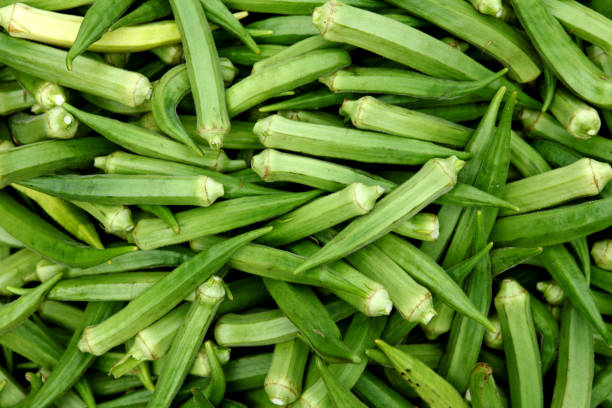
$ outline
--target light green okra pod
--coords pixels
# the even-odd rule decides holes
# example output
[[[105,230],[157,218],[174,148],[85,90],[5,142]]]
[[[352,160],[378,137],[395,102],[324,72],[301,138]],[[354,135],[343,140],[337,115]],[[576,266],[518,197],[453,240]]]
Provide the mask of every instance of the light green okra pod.
[[[23,113],[19,113],[10,117],[8,122],[11,133],[13,139],[18,145],[22,145],[48,139],[69,139],[75,136],[78,128],[78,123],[73,116],[61,107],[55,107],[39,115],[31,115]]]
[[[393,231],[397,234],[410,238],[425,241],[436,241],[439,235],[439,223],[438,218],[435,214],[427,213],[419,213],[396,227]]]
[[[42,319],[74,331],[79,326],[83,316],[83,311],[77,307],[69,305],[65,302],[59,302],[51,300],[44,300],[40,306],[38,313]]]
[[[0,261],[0,294],[4,295],[8,295],[12,294],[6,288],[9,286],[18,288],[24,285],[28,276],[35,272],[37,262],[41,259],[40,255],[28,249],[21,249]]]
[[[493,375],[493,371],[491,367],[485,363],[477,363],[470,375],[469,388],[470,401],[473,408],[504,408],[504,404],[502,402],[499,389],[497,387]]]
[[[70,200],[70,202],[91,215],[102,224],[106,232],[111,233],[122,233],[130,231],[135,227],[129,207],[121,205],[107,205],[84,201]]]
[[[275,345],[272,359],[272,363],[264,381],[264,388],[271,402],[276,405],[285,406],[295,401],[301,393],[302,387],[302,381],[308,356],[310,351],[308,345],[299,339],[294,339],[287,342],[279,343]]]
[[[58,85],[52,82],[42,80],[38,78],[17,70],[12,70],[17,81],[19,83],[35,98],[37,105],[33,106],[31,110],[39,110],[46,111],[58,106],[60,106],[68,99],[65,90]]]
[[[291,46],[275,54],[253,64],[252,73],[255,73],[264,69],[266,69],[287,59],[304,54],[308,52],[321,49],[337,47],[337,44],[326,40],[320,35],[314,35],[293,43]]]
[[[588,105],[563,88],[557,87],[554,97],[550,106],[550,111],[561,124],[567,129],[570,134],[579,139],[588,139],[598,134],[601,125],[601,121],[598,112],[593,108]]]
[[[612,240],[608,239],[604,240],[601,240],[594,243],[591,250],[591,254],[596,265],[600,268],[608,270],[612,270]]]

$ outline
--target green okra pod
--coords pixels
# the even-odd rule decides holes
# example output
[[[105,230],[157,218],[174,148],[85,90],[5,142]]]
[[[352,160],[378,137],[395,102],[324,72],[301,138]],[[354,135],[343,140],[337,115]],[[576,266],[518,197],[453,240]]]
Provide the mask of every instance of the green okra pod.
[[[217,52],[209,25],[203,8],[198,0],[179,1],[169,0],[180,31],[185,53],[187,73],[195,103],[198,120],[197,132],[208,141],[211,147],[218,149],[223,146],[223,136],[229,132],[231,126],[228,113],[229,99],[226,107],[226,97]]]
[[[55,365],[61,356],[62,350],[52,338],[36,324],[29,319],[27,319],[20,325],[14,329],[0,336],[0,344],[31,361],[41,367],[50,368]]]
[[[18,83],[14,81],[9,82],[4,82],[0,83],[0,114],[5,115],[21,111],[34,105],[35,99]]]
[[[32,115],[21,113],[14,115],[9,118],[9,126],[12,137],[16,144],[21,145],[32,143],[48,139],[69,139],[75,136],[78,128],[78,123],[73,116],[61,107],[55,107],[39,115]]]
[[[431,368],[436,369],[440,362],[443,352],[442,346],[440,344],[430,343],[417,343],[413,344],[402,344],[395,346],[400,350],[417,358]],[[384,367],[392,368],[393,365],[390,359],[381,351],[377,349],[369,349],[365,352],[371,362],[378,364]]]
[[[295,401],[301,393],[302,387],[302,381],[308,356],[310,351],[308,345],[299,339],[294,339],[289,341],[276,344],[274,348],[271,365],[264,382],[264,388],[271,402],[276,405],[285,406]]]
[[[337,378],[336,379],[327,366],[317,357],[316,364],[319,372],[328,392],[328,395],[334,406],[338,406],[354,408],[363,408],[367,407],[364,403],[359,400],[350,390],[342,385]]]
[[[601,121],[598,112],[593,108],[583,102],[568,91],[558,86],[550,107],[550,111],[555,117],[567,130],[570,134],[579,139],[588,139],[598,134],[601,125]]]
[[[590,406],[594,366],[593,334],[591,326],[585,316],[567,303],[563,310],[561,320],[561,332],[559,348],[559,356],[557,360],[557,373],[551,405],[552,408],[563,407]]]
[[[546,140],[537,139],[530,142],[531,144],[550,165],[555,168],[569,165],[582,158],[580,154],[569,148],[558,143]]]
[[[20,71],[12,69],[12,71],[18,83],[22,86],[35,98],[38,110],[46,111],[58,106],[60,106],[67,100],[67,96],[65,90],[55,83],[43,80]],[[34,110],[35,106],[31,108]]]
[[[208,176],[222,184],[224,189],[224,198],[236,198],[244,196],[268,194],[279,192],[276,190],[246,182],[232,176],[214,171],[161,159],[157,159],[130,154],[121,151],[117,151],[107,156],[95,157],[94,166],[103,170],[109,174],[149,174],[193,176]]]
[[[244,167],[245,163],[241,160],[230,160],[222,150],[202,149],[204,156],[199,155],[186,146],[138,126],[82,111],[66,103],[65,108],[82,122],[111,141],[135,153],[155,158],[175,161],[198,166],[212,168],[216,170],[236,170]]]
[[[272,246],[281,246],[293,242],[331,227],[350,219],[368,213],[374,206],[378,197],[384,192],[380,186],[369,186],[359,183],[353,183],[344,189],[337,192],[315,200],[273,221],[266,225],[274,227],[271,233],[267,234],[258,240],[261,244]]]
[[[452,279],[458,282],[462,282],[472,271],[477,264],[482,260],[486,259],[490,254],[493,244],[494,243],[490,242],[481,249],[477,251],[470,257],[461,262],[446,269],[446,271]]]
[[[290,99],[264,106],[259,108],[259,112],[268,112],[277,110],[298,109],[318,109],[326,107],[340,105],[347,99],[357,99],[359,95],[347,94],[337,94],[332,92],[327,89],[321,89],[321,90],[310,92]]]
[[[471,400],[471,404],[473,408],[503,408],[504,406],[501,399],[500,392],[496,385],[491,367],[485,363],[477,363],[470,375],[469,384],[469,392]]]
[[[478,103],[467,103],[451,106],[447,106],[424,108],[417,109],[418,112],[450,121],[456,123],[464,122],[479,119],[483,116],[487,109],[486,105]]]
[[[95,226],[83,211],[69,202],[53,196],[43,193],[15,184],[11,186],[36,202],[44,211],[62,227],[76,238],[98,249],[105,248],[101,242]]]
[[[0,152],[0,188],[11,183],[69,168],[76,168],[87,167],[97,155],[110,153],[113,149],[113,144],[101,138],[82,138],[71,140],[61,140],[45,141],[23,146],[6,151]]]
[[[8,408],[9,407],[16,406],[26,398],[26,395],[20,384],[16,381],[6,369],[0,366],[0,406]]]
[[[107,111],[124,115],[136,115],[141,113],[150,112],[152,109],[152,102],[150,98],[136,107],[132,107],[116,101],[94,95],[82,91],[81,95],[85,100],[96,107]]]
[[[250,66],[257,62],[275,55],[288,48],[287,46],[270,44],[259,44],[260,52],[258,55],[246,46],[236,46],[226,47],[219,50],[219,56],[228,59],[235,64]]]
[[[7,290],[8,286],[16,288],[22,287],[30,275],[35,271],[36,265],[41,258],[40,254],[25,248],[17,251],[0,261],[0,294],[5,295],[9,295],[12,293]]]
[[[71,266],[82,267],[87,267],[99,264],[124,253],[133,251],[136,247],[130,246],[125,246],[106,249],[95,249],[80,245],[56,229],[41,218],[27,209],[12,198],[5,192],[0,192],[0,211],[2,215],[0,225],[30,249],[46,257]]]
[[[554,363],[557,357],[557,352],[559,340],[559,332],[558,323],[545,305],[535,297],[531,295],[530,302],[531,312],[536,329],[540,334],[541,338],[540,347],[542,373],[545,375]]]
[[[151,52],[157,56],[163,62],[168,65],[175,65],[181,62],[184,58],[184,53],[182,45],[178,44],[170,44],[164,46],[158,47],[151,50]]]
[[[421,99],[455,99],[475,92],[487,86],[507,73],[506,69],[480,80],[470,81],[456,81],[428,76],[404,69],[387,68],[352,67],[347,69],[340,70],[318,79],[333,92],[342,93],[365,93],[403,95]]]
[[[79,327],[83,317],[83,311],[75,306],[70,305],[65,302],[59,302],[51,300],[46,300],[41,303],[38,312],[42,319],[74,331]]]
[[[279,111],[278,114],[289,119],[308,123],[323,124],[335,126],[345,126],[344,121],[336,115],[325,112],[312,111],[300,110],[292,110],[290,111]]]
[[[296,42],[292,43],[290,47],[284,49],[273,55],[258,61],[253,64],[252,72],[254,73],[266,69],[287,59],[304,54],[308,52],[321,49],[337,47],[337,44],[326,40],[320,35],[313,35]]]
[[[273,115],[257,121],[252,131],[258,135],[261,142],[265,147],[282,149],[311,155],[344,159],[373,163],[384,163],[409,165],[422,164],[435,157],[443,157],[456,156],[461,159],[466,159],[471,156],[466,153],[433,144],[428,142],[367,131],[293,121],[278,115]]]
[[[221,278],[214,276],[209,279],[196,290],[196,296],[185,317],[184,323],[179,329],[165,359],[152,396],[148,403],[148,407],[168,406],[177,394],[191,367],[205,335],[219,305],[225,296],[225,290]],[[219,364],[215,356],[214,363]],[[220,391],[212,389],[212,393]]]
[[[213,206],[182,211],[175,214],[181,231],[177,234],[160,219],[143,219],[138,222],[133,233],[134,242],[142,249],[146,250],[183,242],[206,235],[211,235],[230,230],[279,216],[317,197],[322,192],[315,190],[299,193],[282,193],[233,199],[217,203]]]
[[[396,390],[392,388],[383,381],[371,373],[367,370],[365,370],[360,377],[353,388],[353,392],[362,400],[374,408],[413,408],[414,406],[400,394]]]
[[[20,182],[23,186],[61,198],[71,200],[85,201],[109,205],[125,205],[140,204],[163,205],[192,205],[206,207],[211,205],[218,198],[223,196],[223,185],[207,176],[168,176],[124,175],[111,174],[86,176],[74,175],[50,176],[35,178]]]
[[[415,176],[404,183],[381,200],[370,213],[353,221],[319,251],[296,269],[296,273],[303,272],[313,267],[342,257],[386,234],[399,224],[417,213],[428,204],[452,188],[456,182],[456,175],[465,163],[453,156],[447,159],[433,159],[427,162]],[[397,207],[401,201],[401,210]]]
[[[212,247],[187,261],[167,275],[121,310],[100,324],[86,329],[79,343],[79,348],[85,352],[89,352],[95,355],[100,355],[117,345],[132,337],[136,333],[164,315],[180,302],[204,280],[221,268],[235,250],[249,241],[270,231],[268,227],[246,233]]]
[[[524,262],[542,253],[543,249],[542,247],[525,248],[519,247],[505,247],[492,250],[491,255],[492,275],[496,276],[515,266]]]
[[[547,303],[554,306],[559,306],[563,304],[565,297],[563,292],[559,285],[552,281],[541,281],[536,284],[536,290],[542,293],[542,296]]]
[[[540,356],[537,344],[536,334],[530,307],[530,297],[526,290],[515,281],[506,279],[502,281],[501,287],[495,298],[495,307],[498,313],[502,327],[506,360],[508,367],[511,401],[513,406],[522,407],[543,407],[542,370],[540,364]]]
[[[468,405],[458,392],[447,382],[434,371],[416,358],[390,345],[379,339],[375,341],[376,345],[382,350],[392,363],[396,370],[402,377],[417,393],[420,397],[432,407],[467,407]]]
[[[144,211],[152,214],[166,222],[166,224],[172,228],[176,233],[180,232],[180,228],[176,219],[174,215],[168,207],[160,205],[141,204],[137,206]]]
[[[612,270],[612,240],[609,239],[605,240],[601,240],[594,243],[591,250],[591,254],[596,265],[600,268],[608,270]]]
[[[272,31],[273,35],[262,37],[259,41],[264,43],[283,44],[291,45],[304,39],[318,34],[318,30],[312,26],[310,15],[302,15],[298,16],[278,16],[266,18],[249,24],[247,29],[266,30]]]
[[[419,213],[400,224],[392,231],[395,233],[406,237],[423,241],[436,241],[439,235],[439,223],[438,218],[435,214],[427,213]]]
[[[321,76],[350,64],[350,57],[346,51],[339,49],[324,49],[309,52],[292,58],[261,71],[254,73],[230,87],[226,93],[227,103],[229,114],[232,117],[278,94],[309,83]]]
[[[344,100],[340,110],[341,114],[349,116],[354,126],[358,128],[380,132],[432,142],[456,146],[464,146],[469,138],[472,131],[465,127],[437,117],[398,106],[386,104],[371,96],[365,96],[356,100]]]
[[[224,136],[224,147],[230,149],[260,149],[263,147],[256,135],[253,134],[252,130],[254,123],[233,120],[230,132]],[[196,117],[189,115],[180,115],[180,120],[186,131],[192,136],[197,139],[201,138],[196,131]]]
[[[111,25],[110,30],[115,30],[121,27],[126,26],[149,22],[161,18],[165,17],[171,14],[172,10],[168,1],[166,0],[147,0],[130,12],[126,14]]]
[[[256,1],[250,0],[228,0],[226,3],[230,8],[235,9],[246,10],[252,12],[277,14],[300,15],[311,14],[316,6],[322,5],[322,0],[287,0],[279,1],[260,0]],[[387,4],[376,0],[350,0],[346,3],[357,7],[376,10],[388,8]]]
[[[495,327],[495,330],[488,330],[485,332],[483,341],[488,347],[492,349],[503,350],[503,337],[501,329],[501,324],[497,315],[498,314],[494,314],[490,316],[489,315],[489,319]]]
[[[93,202],[72,200],[70,202],[91,215],[101,223],[107,233],[117,233],[122,234],[133,230],[135,225],[132,219],[131,211],[129,207],[121,205],[110,205],[98,204]]]
[[[593,381],[593,386],[591,392],[591,398],[590,407],[595,408],[598,406],[607,407],[604,402],[609,401],[610,391],[610,387],[612,384],[612,367],[608,364],[600,371],[595,374]]]

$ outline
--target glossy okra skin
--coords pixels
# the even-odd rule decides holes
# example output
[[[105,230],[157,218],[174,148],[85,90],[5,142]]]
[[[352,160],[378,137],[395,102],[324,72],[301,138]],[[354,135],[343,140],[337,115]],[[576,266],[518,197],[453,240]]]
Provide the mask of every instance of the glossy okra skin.
[[[223,196],[223,185],[207,176],[162,176],[132,175],[94,175],[88,176],[67,175],[63,176],[49,176],[30,179],[21,182],[21,185],[58,197],[70,200],[87,201],[110,205],[150,204],[155,205],[192,205],[206,207],[211,205],[218,198]]]
[[[521,247],[505,247],[492,250],[491,255],[492,273],[494,277],[517,265],[522,263],[542,253],[543,249],[542,247],[525,248]]]
[[[591,254],[596,265],[600,268],[608,270],[612,270],[612,240],[609,239],[605,240],[601,240],[594,243],[591,249]]]
[[[502,402],[499,389],[498,389],[493,376],[493,371],[491,367],[485,363],[478,363],[471,372],[469,384],[469,391],[471,399],[472,408],[503,408],[504,406]]]
[[[340,258],[377,239],[389,232],[395,227],[417,213],[428,204],[451,189],[456,183],[456,175],[466,163],[453,156],[447,159],[433,159],[427,162],[416,175],[397,188],[381,200],[370,213],[353,221],[320,250],[317,254],[311,257],[296,270],[297,273],[303,272],[315,266]],[[401,201],[401,210],[397,207]]]
[[[44,113],[39,115],[32,115],[21,113],[12,116],[9,120],[9,126],[13,140],[19,145],[34,143],[38,141],[49,139],[69,139],[75,136],[78,128],[78,123],[73,116],[60,107],[55,107]]]
[[[253,130],[265,147],[281,149],[318,156],[352,160],[371,163],[386,163],[410,165],[421,164],[435,157],[443,157],[456,156],[461,159],[469,159],[469,154],[423,141],[342,127],[315,124],[293,121],[278,115],[273,115],[257,121]]]
[[[75,59],[73,70],[68,72],[65,68],[64,63],[66,52],[47,46],[28,41],[10,37],[3,33],[0,37],[1,62],[26,73],[58,84],[66,87],[84,91],[119,102],[129,106],[138,106],[150,97],[151,87],[148,79],[141,74],[113,67],[86,57],[82,57]]]
[[[534,323],[531,315],[529,294],[516,281],[505,279],[495,298],[495,307],[498,313],[502,327],[502,331],[504,338],[504,347],[509,376],[511,401],[513,406],[522,407],[543,407],[542,373]]]
[[[264,388],[271,402],[276,405],[285,406],[295,401],[301,393],[302,387],[302,381],[309,352],[309,346],[300,339],[294,339],[287,342],[279,343],[275,345],[271,365],[264,382]]]
[[[185,52],[186,67],[196,107],[196,112],[198,119],[198,133],[207,140],[212,147],[218,149],[223,146],[223,136],[230,131],[230,124],[225,92],[217,52],[210,28],[203,8],[199,0],[178,1],[170,0],[174,15],[178,25]]]
[[[201,236],[214,234],[230,230],[279,216],[317,197],[322,192],[315,190],[301,193],[283,193],[260,196],[238,198],[217,203],[210,207],[187,210],[175,214],[181,231],[176,233],[161,220],[155,219],[143,219],[138,222],[133,233],[134,242],[143,250],[153,249],[168,245],[185,242]]]
[[[582,156],[574,150],[555,142],[546,140],[536,139],[531,142],[531,144],[550,165],[555,168],[569,165],[582,158]]]
[[[84,332],[79,343],[79,349],[96,355],[100,355],[117,345],[132,337],[136,333],[167,313],[200,284],[222,266],[236,249],[260,235],[270,231],[265,227],[264,229],[255,230],[233,238],[195,256],[181,265],[123,308],[101,324],[87,328]]]
[[[87,167],[96,155],[107,154],[113,150],[113,144],[101,138],[80,138],[82,139],[45,141],[23,146],[6,151],[0,152],[0,188],[14,182],[39,176],[64,169]]]
[[[550,111],[561,124],[567,129],[570,134],[579,139],[588,139],[598,134],[601,124],[598,112],[593,108],[586,104],[566,90],[558,86],[550,107]]]

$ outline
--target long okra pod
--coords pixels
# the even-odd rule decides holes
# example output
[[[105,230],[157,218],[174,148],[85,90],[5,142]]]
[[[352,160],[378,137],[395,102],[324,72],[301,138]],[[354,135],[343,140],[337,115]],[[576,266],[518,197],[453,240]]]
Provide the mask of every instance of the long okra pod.
[[[300,339],[294,339],[287,342],[279,343],[275,345],[271,365],[264,382],[264,388],[271,402],[276,405],[285,406],[295,401],[301,393],[302,387],[302,381],[309,352],[309,346]]]
[[[21,185],[58,197],[69,200],[88,201],[110,205],[150,204],[165,205],[193,205],[206,207],[211,205],[218,198],[223,196],[223,185],[207,176],[158,176],[136,175],[94,175],[88,176],[67,175],[63,176],[51,176],[35,178],[20,182]]]
[[[601,121],[597,111],[577,98],[568,91],[558,86],[550,107],[550,111],[561,124],[567,129],[570,134],[579,139],[588,139],[598,134],[601,125]]]
[[[17,202],[5,192],[0,192],[0,211],[2,215],[0,225],[30,249],[58,262],[77,267],[88,267],[104,262],[113,257],[134,250],[134,246],[126,246],[107,249],[95,249],[78,244]]]
[[[138,106],[151,96],[151,86],[148,79],[141,74],[117,68],[111,66],[86,57],[80,57],[76,59],[72,71],[67,71],[64,65],[66,53],[58,49],[28,41],[10,37],[4,33],[0,37],[0,62],[31,75],[71,88],[87,92],[119,102],[129,106]]]
[[[117,345],[130,338],[139,331],[164,315],[180,302],[203,281],[222,267],[234,251],[253,239],[268,232],[270,228],[264,228],[246,233],[212,247],[187,261],[167,275],[121,310],[100,324],[86,329],[79,343],[79,347],[82,351],[100,355]]]
[[[198,133],[207,140],[212,147],[218,149],[223,146],[223,136],[230,131],[229,109],[226,105],[226,97],[217,52],[209,25],[202,6],[198,0],[190,0],[184,1],[169,0],[180,31],[185,53],[187,73],[190,82],[195,103],[198,120]]]
[[[540,365],[540,355],[537,346],[536,334],[529,303],[529,294],[516,281],[507,279],[502,281],[501,287],[495,298],[495,306],[501,322],[504,339],[504,348],[508,367],[511,401],[514,407],[543,407],[542,372]]]
[[[271,56],[257,62],[253,65],[252,72],[260,71],[268,68],[287,59],[304,54],[308,52],[320,49],[337,47],[337,44],[326,40],[320,35],[314,35],[294,43],[289,47]]]
[[[499,390],[496,385],[493,375],[493,371],[491,367],[485,363],[478,363],[471,372],[469,382],[469,392],[471,399],[472,408],[503,408],[504,406],[501,399]]]
[[[228,9],[226,5],[221,0],[205,1],[201,0],[201,3],[206,13],[207,18],[218,24],[226,30],[232,33],[236,37],[240,39],[249,49],[258,54],[261,53],[258,46],[248,31]]]
[[[334,406],[340,406],[350,408],[366,408],[367,406],[356,397],[348,388],[344,387],[334,375],[330,372],[328,367],[317,357],[316,364],[319,372],[328,391],[328,395]]]
[[[168,406],[177,394],[190,369],[196,354],[219,305],[225,296],[225,291],[221,278],[214,276],[196,289],[196,298],[186,315],[184,323],[178,331],[165,359],[153,394],[148,403],[148,407]]]
[[[452,188],[456,183],[456,175],[466,163],[453,156],[447,159],[433,159],[427,162],[417,174],[380,201],[370,213],[353,221],[320,250],[317,254],[311,257],[297,269],[296,273],[303,272],[313,267],[342,257],[386,234],[402,222],[414,215],[432,201]],[[401,201],[401,211],[397,208]]]

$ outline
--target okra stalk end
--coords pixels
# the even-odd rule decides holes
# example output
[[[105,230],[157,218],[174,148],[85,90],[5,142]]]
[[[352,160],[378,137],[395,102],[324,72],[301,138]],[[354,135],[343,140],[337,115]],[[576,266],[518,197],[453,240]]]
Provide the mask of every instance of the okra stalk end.
[[[593,246],[592,245],[591,254],[596,265],[601,268],[608,270],[612,270],[612,240],[607,239],[596,242]]]
[[[598,134],[601,124],[601,120],[597,111],[591,107],[587,107],[574,112],[574,114],[570,119],[566,129],[575,137],[579,139],[586,140]]]
[[[202,177],[201,190],[203,200],[202,205],[205,206],[209,206],[215,202],[216,200],[224,195],[224,188],[222,184],[207,176]]]
[[[392,309],[393,304],[386,289],[382,287],[376,291],[366,300],[365,308],[367,316],[378,316],[389,315]]]

